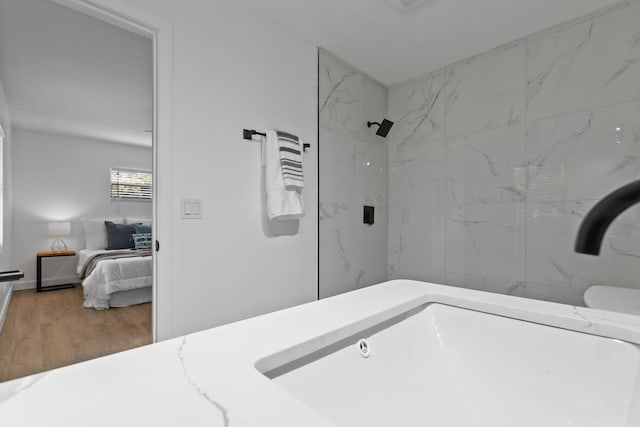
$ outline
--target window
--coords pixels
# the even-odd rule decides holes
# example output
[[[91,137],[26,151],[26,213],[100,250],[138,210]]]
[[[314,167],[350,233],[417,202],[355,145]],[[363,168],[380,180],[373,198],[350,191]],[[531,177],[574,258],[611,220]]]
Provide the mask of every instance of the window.
[[[112,168],[110,177],[111,187],[111,199],[118,199],[152,200],[152,173],[148,171],[126,169]]]

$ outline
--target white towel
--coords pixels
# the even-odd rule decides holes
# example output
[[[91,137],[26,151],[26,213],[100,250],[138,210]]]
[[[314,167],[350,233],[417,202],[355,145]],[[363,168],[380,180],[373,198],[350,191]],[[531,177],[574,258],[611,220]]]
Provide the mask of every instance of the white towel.
[[[281,167],[284,182],[286,190],[297,190],[301,191],[304,187],[303,170],[303,145],[297,136],[281,131],[276,131],[278,140]]]
[[[269,220],[285,220],[298,219],[304,215],[304,204],[302,194],[300,190],[286,190],[281,167],[280,148],[277,131],[273,130],[269,130],[265,139],[262,144],[262,163],[265,168],[265,181],[267,201],[266,202],[267,213]]]

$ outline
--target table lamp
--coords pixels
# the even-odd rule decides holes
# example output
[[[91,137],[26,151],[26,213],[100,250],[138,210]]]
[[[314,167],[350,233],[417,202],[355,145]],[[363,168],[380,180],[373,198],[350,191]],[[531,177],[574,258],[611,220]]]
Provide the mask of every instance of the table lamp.
[[[68,249],[66,243],[62,240],[61,236],[69,236],[70,234],[71,225],[70,222],[49,222],[48,225],[48,232],[49,236],[56,236],[55,240],[51,246],[51,251],[57,252],[64,251]]]

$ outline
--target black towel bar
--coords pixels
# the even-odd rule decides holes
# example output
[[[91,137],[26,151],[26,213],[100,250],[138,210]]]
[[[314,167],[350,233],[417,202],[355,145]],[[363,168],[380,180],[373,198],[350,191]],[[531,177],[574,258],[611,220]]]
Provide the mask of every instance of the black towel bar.
[[[253,135],[259,135],[265,137],[266,137],[266,133],[256,131],[256,130],[243,129],[243,139],[248,140],[252,140]],[[312,146],[308,143],[304,143],[303,146],[303,150],[305,151]]]

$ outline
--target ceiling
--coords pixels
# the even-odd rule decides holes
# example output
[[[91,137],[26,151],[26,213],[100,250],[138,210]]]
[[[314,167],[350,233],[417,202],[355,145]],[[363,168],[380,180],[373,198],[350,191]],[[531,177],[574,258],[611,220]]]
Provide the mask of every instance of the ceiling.
[[[48,0],[0,0],[0,78],[5,89],[11,117],[12,125],[23,128],[122,143],[151,146],[151,138],[152,118],[153,62],[152,41],[140,36]]]
[[[388,86],[410,79],[531,34],[619,2],[619,0],[252,0],[243,0],[248,4],[285,28],[324,48]],[[404,12],[397,7],[403,3],[409,5]]]
[[[24,128],[132,144],[150,146],[152,119],[152,41],[48,0],[0,0],[0,79],[5,87],[13,125]],[[619,0],[241,0],[251,13],[257,13],[316,45],[324,48],[388,86],[407,80],[541,30],[619,2]]]

